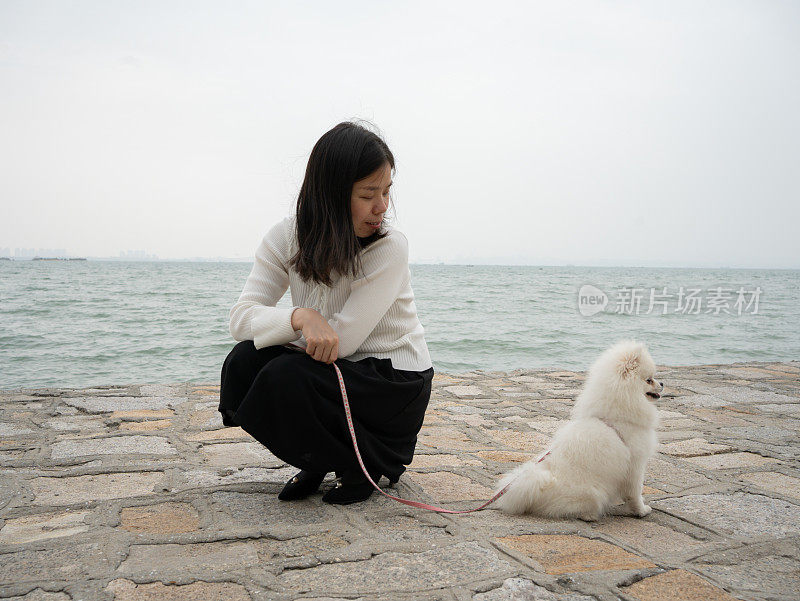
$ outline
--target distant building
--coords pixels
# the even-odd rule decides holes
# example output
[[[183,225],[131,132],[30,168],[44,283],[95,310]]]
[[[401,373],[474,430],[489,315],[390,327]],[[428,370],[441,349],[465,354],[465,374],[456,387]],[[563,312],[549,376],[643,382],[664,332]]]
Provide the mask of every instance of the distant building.
[[[31,258],[35,256],[46,257],[66,257],[67,253],[66,249],[38,248],[37,249],[31,248],[14,248],[14,258]]]

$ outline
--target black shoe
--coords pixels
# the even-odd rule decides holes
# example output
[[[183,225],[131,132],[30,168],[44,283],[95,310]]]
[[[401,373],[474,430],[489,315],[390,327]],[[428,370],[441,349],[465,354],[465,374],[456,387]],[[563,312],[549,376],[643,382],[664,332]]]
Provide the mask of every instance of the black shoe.
[[[229,410],[225,410],[224,412],[220,411],[222,415],[222,422],[225,427],[238,427],[238,424],[234,421],[233,417],[234,411]]]
[[[336,484],[322,496],[322,500],[327,503],[334,504],[348,504],[363,501],[369,498],[375,489],[366,477],[360,472],[344,472],[341,478],[337,479]],[[377,484],[381,476],[370,474],[373,480]]]
[[[278,497],[281,500],[294,500],[304,498],[317,491],[327,473],[313,472],[302,470],[286,483]]]

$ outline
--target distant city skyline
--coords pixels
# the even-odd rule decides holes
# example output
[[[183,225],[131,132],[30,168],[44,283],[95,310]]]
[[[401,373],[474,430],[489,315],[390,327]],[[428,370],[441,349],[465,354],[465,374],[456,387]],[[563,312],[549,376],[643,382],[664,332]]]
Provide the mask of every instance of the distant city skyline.
[[[22,258],[38,256],[64,257],[68,256],[66,248],[54,248],[13,248],[13,252],[11,247],[0,247],[0,256]]]
[[[86,256],[68,252],[66,248],[29,248],[21,247],[13,248],[12,254],[12,247],[0,247],[0,257],[28,258],[37,257],[54,257],[58,258],[79,257]],[[138,260],[160,260],[156,254],[150,254],[143,250],[125,250],[118,253],[119,259]]]

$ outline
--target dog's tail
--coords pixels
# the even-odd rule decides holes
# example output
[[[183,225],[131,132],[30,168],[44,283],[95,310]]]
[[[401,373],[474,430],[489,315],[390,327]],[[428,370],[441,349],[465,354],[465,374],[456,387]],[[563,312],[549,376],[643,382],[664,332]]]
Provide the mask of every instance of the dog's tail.
[[[555,485],[555,480],[551,472],[537,464],[528,462],[519,466],[512,471],[504,475],[498,484],[495,494],[510,484],[509,489],[494,503],[497,508],[510,513],[525,513],[535,508],[539,499],[543,492]]]

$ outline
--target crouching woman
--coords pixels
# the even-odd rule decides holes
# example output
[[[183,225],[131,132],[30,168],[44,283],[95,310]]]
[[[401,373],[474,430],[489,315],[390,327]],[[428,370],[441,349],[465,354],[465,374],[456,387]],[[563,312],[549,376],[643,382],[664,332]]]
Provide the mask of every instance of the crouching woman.
[[[254,264],[239,298],[230,311],[230,332],[237,343],[222,365],[219,409],[225,426],[240,426],[279,458],[300,470],[284,487],[278,497],[283,500],[304,498],[318,490],[328,472],[336,472],[335,484],[322,496],[324,502],[340,504],[362,501],[371,495],[373,488],[360,469],[351,440],[333,362],[340,368],[345,382],[360,453],[370,475],[377,484],[382,474],[395,483],[412,459],[430,396],[434,371],[414,301],[408,259],[408,241],[403,234],[386,223],[395,160],[387,145],[378,135],[358,124],[343,122],[324,134],[313,147],[294,213],[269,229],[256,250]],[[275,307],[288,288],[291,294],[291,308]]]

